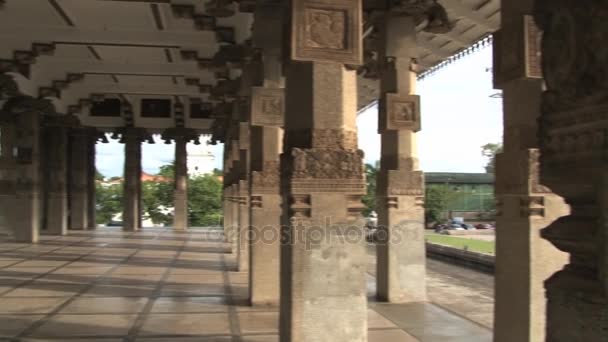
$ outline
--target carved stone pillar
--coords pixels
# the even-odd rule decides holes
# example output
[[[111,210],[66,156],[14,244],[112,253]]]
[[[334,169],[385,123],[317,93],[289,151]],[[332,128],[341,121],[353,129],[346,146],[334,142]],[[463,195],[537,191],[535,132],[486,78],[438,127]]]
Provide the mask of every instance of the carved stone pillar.
[[[365,179],[362,160],[363,154],[357,147],[356,113],[357,109],[357,83],[355,71],[346,68],[344,64],[361,64],[361,1],[346,2],[326,1],[324,6],[316,2],[293,0],[292,4],[291,31],[291,60],[286,67],[284,145],[281,160],[281,190],[283,201],[282,232],[285,238],[281,247],[281,267],[280,340],[284,342],[306,341],[331,342],[367,341],[366,257],[361,198],[365,191]]]
[[[174,210],[173,228],[179,230],[184,230],[188,228],[188,200],[187,187],[188,179],[187,156],[187,151],[186,147],[187,143],[185,137],[175,137],[175,171],[174,204],[175,212]]]
[[[68,224],[68,197],[67,184],[68,180],[67,176],[68,156],[68,128],[59,126],[51,126],[45,128],[45,144],[46,154],[45,158],[46,170],[44,174],[46,178],[46,192],[45,219],[46,233],[54,235],[63,235],[67,234]]]
[[[89,226],[88,216],[89,212],[88,184],[89,180],[89,165],[88,161],[89,155],[89,130],[82,128],[71,129],[70,154],[69,185],[69,202],[70,224],[69,228],[73,230],[86,230]]]
[[[97,227],[96,218],[96,155],[96,149],[97,135],[93,135],[89,137],[88,146],[88,155],[87,162],[88,170],[87,189],[88,211],[88,229],[94,229]]]
[[[15,227],[13,223],[13,214],[15,210],[14,206],[16,177],[16,160],[13,152],[16,141],[16,124],[12,122],[4,122],[0,123],[0,208],[0,230],[13,234]]]
[[[571,214],[560,218],[541,231],[541,236],[569,255],[569,263],[545,282],[547,300],[547,341],[605,341],[608,330],[608,197],[606,155],[607,151],[608,109],[608,66],[605,62],[608,55],[608,3],[599,0],[580,2],[561,0],[536,0],[534,8],[534,19],[543,32],[542,49],[542,67],[546,88],[542,98],[539,125],[541,183],[548,186],[557,194],[561,195],[571,207]]]
[[[122,137],[123,142],[125,146],[124,182],[123,199],[123,230],[128,231],[138,231],[141,227],[141,204],[140,200],[141,182],[141,138],[135,128],[130,130],[126,130]]]
[[[238,253],[237,257],[238,271],[242,272],[249,270],[250,245],[249,241],[250,215],[250,209],[249,205],[250,201],[249,174],[250,166],[249,159],[249,125],[246,121],[239,123],[239,136],[238,145],[239,155],[237,173],[237,181],[236,185],[238,193],[238,243]]]
[[[252,88],[250,117],[251,133],[251,192],[250,205],[251,235],[252,233],[249,280],[250,300],[252,305],[278,305],[280,290],[280,236],[281,214],[280,173],[280,160],[282,132],[284,117],[284,83],[282,75],[281,51],[282,41],[282,12],[277,10],[275,6],[256,5],[253,44],[262,50],[261,79],[254,82],[259,86]]]
[[[564,200],[539,183],[539,153],[537,139],[542,83],[538,54],[539,50],[540,33],[530,15],[533,5],[533,0],[519,0],[502,3],[502,29],[495,34],[495,48],[494,75],[495,87],[503,89],[504,135],[503,151],[496,157],[496,185],[497,209],[494,342],[524,341],[530,342],[545,341],[546,301],[543,282],[567,263],[567,256],[540,237],[540,231],[558,218],[569,213],[569,209]]]
[[[413,17],[400,15],[387,14],[380,24],[381,96],[379,110],[379,131],[381,135],[381,162],[378,176],[377,199],[379,238],[377,246],[377,294],[379,299],[397,303],[426,301],[426,262],[424,232],[424,190],[423,173],[419,170],[416,141],[416,132],[420,130],[420,97],[415,95],[416,75],[415,71],[416,27]]]
[[[14,227],[14,234],[16,241],[21,242],[34,243],[38,242],[41,221],[40,212],[41,201],[40,196],[40,146],[41,114],[38,112],[29,111],[17,114],[15,151],[16,165],[16,182],[15,187],[16,193],[16,197],[13,202],[11,223]]]

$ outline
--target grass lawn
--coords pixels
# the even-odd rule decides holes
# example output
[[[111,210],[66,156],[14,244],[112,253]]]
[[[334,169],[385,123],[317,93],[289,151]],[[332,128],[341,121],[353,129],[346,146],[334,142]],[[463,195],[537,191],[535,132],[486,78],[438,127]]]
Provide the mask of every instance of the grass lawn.
[[[495,241],[488,241],[449,236],[450,235],[442,235],[434,233],[426,233],[426,240],[431,243],[439,244],[448,246],[460,249],[468,249],[469,251],[481,253],[495,255]]]

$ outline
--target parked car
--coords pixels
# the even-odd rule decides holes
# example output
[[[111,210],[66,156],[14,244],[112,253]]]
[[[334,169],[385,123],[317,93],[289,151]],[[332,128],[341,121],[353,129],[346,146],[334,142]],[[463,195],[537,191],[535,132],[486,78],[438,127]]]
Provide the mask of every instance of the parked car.
[[[465,223],[461,224],[461,227],[467,230],[475,230],[476,228],[475,226],[471,224],[470,224]]]
[[[374,229],[377,228],[378,219],[377,217],[377,213],[374,211],[372,211],[369,215],[366,220],[366,227],[370,229]]]
[[[480,223],[475,226],[478,229],[494,229],[494,226],[492,224],[486,223]]]
[[[453,223],[449,225],[448,229],[451,230],[465,230],[462,226],[461,224]]]

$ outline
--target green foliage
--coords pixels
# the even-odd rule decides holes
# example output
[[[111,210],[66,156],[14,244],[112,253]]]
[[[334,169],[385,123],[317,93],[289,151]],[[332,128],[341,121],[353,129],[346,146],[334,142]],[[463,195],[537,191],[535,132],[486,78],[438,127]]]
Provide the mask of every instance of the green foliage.
[[[480,240],[468,238],[455,237],[451,236],[431,233],[427,233],[426,236],[426,240],[431,243],[449,246],[460,249],[465,249],[474,252],[482,253],[487,254],[495,254],[495,242],[493,241]]]
[[[108,224],[114,215],[122,211],[122,207],[123,189],[122,184],[117,184],[105,186],[98,182],[96,184],[96,195],[97,207],[96,222],[99,224]]]
[[[190,222],[190,226],[207,226],[220,224],[223,216],[222,211],[222,184],[216,175],[209,174],[197,177],[191,178],[188,185],[189,210]]]
[[[485,168],[487,173],[494,173],[495,167],[495,159],[497,154],[502,152],[503,147],[501,143],[489,143],[481,146],[482,152],[481,152],[483,156],[488,158],[488,162]]]
[[[427,186],[425,192],[425,222],[437,222],[441,220],[444,212],[450,209],[450,205],[462,195],[447,186],[440,185],[438,186]]]
[[[190,226],[201,226],[218,225],[222,219],[222,184],[216,173],[222,173],[218,170],[213,174],[190,178],[188,182],[188,194]],[[173,216],[166,213],[168,208],[174,208],[174,181],[164,182],[144,181],[142,185],[142,204],[144,216],[148,217],[156,224],[172,225]],[[122,183],[108,186],[104,186],[97,182],[97,200],[98,206],[97,221],[101,224],[106,224],[110,222],[112,217],[122,211]],[[161,166],[158,175],[172,179],[174,175],[174,164]],[[114,176],[114,180],[119,178]]]
[[[367,164],[365,165],[367,186],[367,193],[363,196],[362,201],[366,207],[362,214],[367,217],[371,212],[376,210],[376,196],[377,180],[377,176],[379,169],[379,162],[376,162],[375,165]]]

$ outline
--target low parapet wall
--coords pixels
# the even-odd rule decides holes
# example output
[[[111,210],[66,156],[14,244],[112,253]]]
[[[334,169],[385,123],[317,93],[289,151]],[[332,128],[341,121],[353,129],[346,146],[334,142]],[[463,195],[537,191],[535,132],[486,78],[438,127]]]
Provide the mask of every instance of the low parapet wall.
[[[470,251],[432,243],[426,242],[426,253],[428,257],[444,261],[474,269],[486,273],[493,274],[495,267],[495,256]]]

